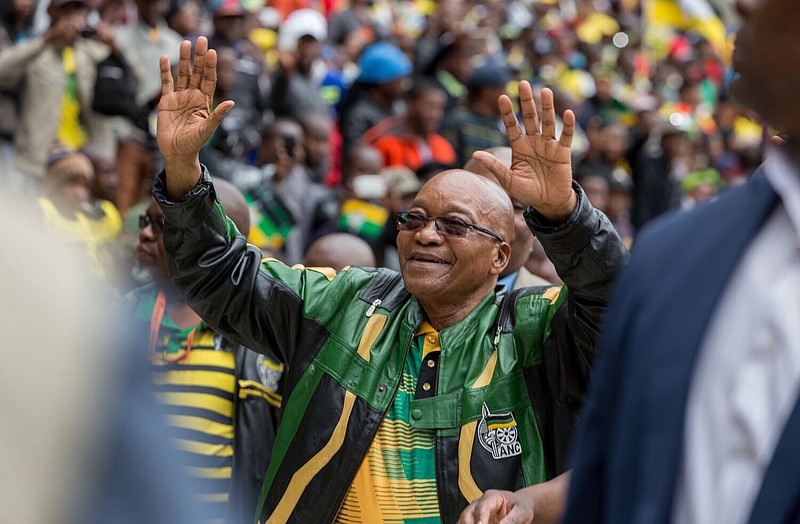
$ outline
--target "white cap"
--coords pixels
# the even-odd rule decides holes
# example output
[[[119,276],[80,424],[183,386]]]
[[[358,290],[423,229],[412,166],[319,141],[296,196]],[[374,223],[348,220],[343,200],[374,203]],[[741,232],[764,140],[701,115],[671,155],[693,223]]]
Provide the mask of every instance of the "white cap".
[[[293,11],[280,26],[279,31],[278,49],[286,51],[292,51],[296,49],[297,41],[302,37],[307,35],[311,36],[320,42],[324,42],[327,38],[327,23],[323,15],[317,11],[312,9],[307,8]]]

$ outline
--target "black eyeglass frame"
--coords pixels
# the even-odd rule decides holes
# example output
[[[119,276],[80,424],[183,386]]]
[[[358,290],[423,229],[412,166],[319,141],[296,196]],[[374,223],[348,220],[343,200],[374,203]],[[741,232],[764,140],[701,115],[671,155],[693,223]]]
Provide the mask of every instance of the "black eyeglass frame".
[[[459,237],[465,237],[467,229],[472,229],[492,237],[502,243],[506,242],[500,235],[485,227],[467,222],[462,219],[455,217],[428,217],[420,213],[412,212],[395,213],[395,220],[399,231],[415,231],[424,228],[428,222],[433,221],[437,232],[444,236]],[[407,227],[409,216],[424,221],[419,227],[413,228]],[[452,230],[447,230],[448,223],[456,225],[460,227],[464,227],[464,234],[459,234],[453,233]]]
[[[163,233],[164,228],[165,224],[165,220],[157,220],[146,214],[139,215],[138,224],[140,231],[149,225],[152,227],[154,234],[159,234]]]

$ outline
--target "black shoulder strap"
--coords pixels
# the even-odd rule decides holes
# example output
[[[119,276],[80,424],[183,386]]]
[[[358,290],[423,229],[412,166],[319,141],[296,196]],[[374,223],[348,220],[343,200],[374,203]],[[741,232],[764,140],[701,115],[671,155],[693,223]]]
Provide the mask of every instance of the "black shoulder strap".
[[[404,287],[401,275],[397,272],[386,268],[381,268],[377,270],[377,275],[366,289],[362,293],[359,298],[364,301],[370,304],[374,304],[377,299],[380,308],[390,312],[404,303],[410,298],[410,294]]]
[[[509,292],[504,290],[497,293],[497,301],[500,308],[495,327],[495,331],[496,335],[500,333],[508,333],[513,331],[515,324],[515,308],[517,299],[521,297],[542,292],[552,286],[538,286],[534,287],[527,287],[515,289]]]

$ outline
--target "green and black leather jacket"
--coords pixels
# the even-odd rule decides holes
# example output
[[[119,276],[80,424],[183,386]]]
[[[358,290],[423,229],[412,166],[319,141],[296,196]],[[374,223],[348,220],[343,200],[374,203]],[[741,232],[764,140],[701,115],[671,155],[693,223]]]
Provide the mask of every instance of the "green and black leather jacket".
[[[336,274],[331,270],[287,266],[275,260],[263,260],[260,250],[248,245],[221,208],[206,170],[199,184],[178,203],[166,200],[163,172],[157,179],[153,191],[166,216],[165,243],[171,279],[186,300],[217,332],[288,364],[281,418],[256,517],[259,522],[332,522],[396,392],[412,338],[427,314],[404,288],[398,274],[384,269],[349,268]],[[552,228],[530,208],[525,217],[568,286],[522,289],[507,296],[503,287],[490,294],[461,321],[439,331],[441,354],[429,395],[417,395],[411,406],[411,422],[414,427],[434,429],[438,498],[443,522],[454,522],[468,503],[490,488],[514,490],[547,480],[562,472],[576,414],[586,389],[600,321],[613,277],[629,255],[607,218],[592,208],[578,185],[579,206],[565,224]]]

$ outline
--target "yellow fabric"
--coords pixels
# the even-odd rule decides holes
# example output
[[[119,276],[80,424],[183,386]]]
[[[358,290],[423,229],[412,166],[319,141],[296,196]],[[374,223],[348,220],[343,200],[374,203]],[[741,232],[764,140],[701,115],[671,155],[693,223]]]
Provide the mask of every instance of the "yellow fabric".
[[[620,24],[613,18],[605,13],[595,12],[588,16],[577,28],[577,35],[580,40],[592,44],[596,44],[600,42],[604,36],[612,36],[620,30]]]
[[[108,241],[117,238],[122,231],[123,223],[121,215],[115,205],[107,200],[98,200],[96,204],[100,207],[103,213],[101,217],[96,219],[88,218],[90,231],[93,238],[100,242]]]
[[[703,18],[697,17],[687,12],[682,5],[681,0],[654,0],[645,4],[649,4],[646,19],[650,26],[656,29],[656,34],[659,28],[682,31],[693,30],[708,40],[712,45],[719,56],[727,61],[730,57],[726,27],[719,17],[713,15]]]
[[[458,453],[459,461],[459,471],[458,480],[459,488],[463,495],[470,503],[481,497],[483,493],[477,485],[472,475],[470,468],[473,447],[478,421],[473,421],[461,427],[460,433]]]
[[[56,137],[59,142],[75,150],[79,149],[89,141],[86,131],[81,122],[80,116],[81,108],[77,94],[76,77],[76,65],[73,47],[69,46],[63,50],[62,56],[66,77],[66,82],[61,105],[61,115]]]
[[[378,314],[373,314],[368,321],[360,340],[357,352],[360,357],[369,362],[371,354],[371,349],[381,332],[385,324],[388,317],[386,315]]]
[[[118,236],[122,228],[122,220],[117,209],[109,202],[99,200],[99,204],[105,215],[99,219],[93,219],[82,213],[77,213],[71,218],[63,216],[58,210],[51,200],[44,197],[39,197],[38,202],[49,228],[53,235],[66,243],[85,246],[89,262],[89,267],[93,274],[100,277],[106,276],[112,262],[109,247],[109,242]]]

